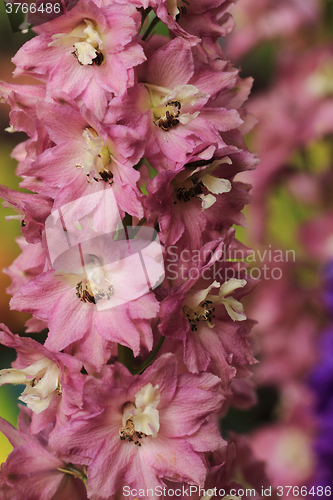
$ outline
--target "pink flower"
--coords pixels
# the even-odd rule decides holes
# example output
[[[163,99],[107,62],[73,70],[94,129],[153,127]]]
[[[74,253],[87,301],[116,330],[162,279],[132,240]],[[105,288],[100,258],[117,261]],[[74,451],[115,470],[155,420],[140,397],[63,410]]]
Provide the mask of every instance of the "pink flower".
[[[217,151],[211,159],[200,159],[200,153],[195,161],[191,161],[183,166],[172,171],[164,170],[148,182],[147,189],[149,196],[142,201],[149,212],[146,216],[148,220],[157,216],[160,228],[160,239],[167,247],[173,245],[177,242],[179,248],[198,249],[207,242],[219,236],[218,231],[222,229],[226,230],[234,224],[244,225],[245,221],[241,209],[252,200],[248,192],[250,186],[233,180],[237,173],[248,168],[253,168],[256,162],[250,154],[231,146]]]
[[[51,211],[52,204],[52,200],[47,197],[30,193],[25,193],[14,191],[4,186],[0,186],[0,196],[4,199],[3,206],[14,208],[18,213],[17,215],[7,216],[7,220],[16,219],[21,220],[21,230],[23,235],[29,243],[36,243],[41,241],[43,231],[46,218],[48,217]]]
[[[256,329],[256,335],[260,342],[260,363],[254,371],[257,384],[270,384],[280,388],[294,380],[303,381],[318,359],[318,352],[316,348],[316,340],[318,329],[318,321],[310,312],[305,304],[318,303],[313,289],[305,289],[293,282],[291,278],[295,263],[291,262],[279,262],[279,266],[283,275],[280,280],[276,280],[272,288],[270,280],[263,280],[254,299],[251,304],[251,314],[258,322]],[[265,262],[268,268],[272,265],[267,258]],[[294,356],[297,350],[297,357]]]
[[[73,500],[87,500],[85,486],[82,480],[84,475],[79,468],[67,463],[57,455],[53,454],[48,445],[48,433],[44,432],[34,436],[30,433],[30,411],[22,408],[19,418],[19,427],[17,431],[11,424],[0,418],[0,431],[8,438],[14,449],[5,462],[1,465],[0,478],[0,492],[5,494],[4,499],[9,500],[52,500],[69,498]]]
[[[215,72],[204,66],[196,67],[193,57],[190,44],[180,38],[176,38],[154,52],[147,62],[146,69],[141,79],[145,82],[134,86],[123,98],[116,98],[111,101],[108,114],[106,118],[109,122],[117,122],[137,129],[141,135],[147,137],[145,155],[150,163],[159,170],[161,158],[166,157],[170,170],[177,163],[186,163],[188,157],[198,145],[209,142],[224,147],[224,143],[221,139],[219,132],[234,129],[243,123],[236,111],[214,106],[209,100],[222,91],[233,87],[237,71],[223,73]]]
[[[267,474],[271,484],[274,488],[283,485],[302,486],[310,481],[313,475],[314,464],[315,460],[313,448],[313,436],[314,432],[299,425],[299,423],[294,424],[276,423],[259,428],[251,437],[251,445],[255,457],[259,460],[265,462]],[[286,490],[282,498],[287,499]]]
[[[13,262],[9,267],[2,271],[12,279],[12,283],[6,290],[8,294],[12,295],[32,277],[36,276],[42,272],[44,268],[46,260],[46,254],[41,242],[33,244],[28,244],[23,237],[19,237],[16,241],[22,252]]]
[[[332,236],[333,232],[333,212],[328,210],[325,214],[306,223],[301,228],[301,241],[306,247],[307,252],[313,257],[320,260],[322,263],[332,259],[333,255],[333,240]]]
[[[140,347],[144,346],[148,351],[152,348],[153,339],[150,322],[158,313],[159,305],[153,293],[148,290],[161,278],[161,265],[157,262],[155,248],[159,254],[159,247],[157,243],[146,249],[146,242],[138,240],[124,240],[114,241],[114,233],[99,236],[92,232],[92,237],[73,247],[59,256],[52,270],[43,273],[32,279],[15,293],[11,301],[11,307],[31,313],[38,319],[48,321],[49,333],[45,345],[50,349],[59,351],[69,346],[83,361],[91,364],[100,369],[107,361],[111,354],[112,342],[120,343],[132,349],[136,357],[139,353]],[[149,285],[140,260],[138,251],[142,253],[146,266],[151,272]]]
[[[29,168],[25,169],[24,174],[30,176],[37,176],[43,180],[45,184],[54,189],[55,206],[58,206],[101,189],[103,184],[110,184],[123,216],[125,211],[140,218],[144,215],[138,198],[140,194],[136,184],[141,175],[133,167],[140,159],[143,152],[143,140],[133,129],[119,125],[112,125],[104,126],[84,107],[80,108],[67,97],[67,101],[59,102],[61,96],[53,103],[45,102],[39,106],[38,114],[46,128],[52,141],[56,146],[49,148],[35,160]]]
[[[245,284],[248,291],[253,286],[249,278],[245,279],[227,278],[228,270],[245,278],[244,272],[237,272],[232,263],[225,261],[225,256],[234,232],[226,233],[225,241],[212,242],[201,249],[200,258],[196,255],[196,261],[189,264],[189,277],[179,287],[167,289],[167,295],[161,302],[159,331],[166,337],[181,340],[183,344],[184,354],[184,361],[190,373],[197,373],[208,370],[218,374],[222,381],[223,388],[227,389],[232,378],[236,376],[240,377],[249,375],[246,365],[256,363],[247,336],[254,322],[246,319],[242,305],[237,299],[244,294]],[[196,277],[191,278],[194,270]]]
[[[46,262],[46,254],[42,242],[38,242],[33,244],[27,242],[23,237],[19,237],[16,241],[22,252],[13,262],[8,268],[3,269],[3,272],[11,278],[12,281],[11,285],[5,291],[12,296],[19,288],[25,284],[32,278],[43,272]],[[47,323],[43,321],[32,318],[26,322],[27,332],[33,332],[35,333],[47,328]]]
[[[140,15],[134,6],[114,4],[99,8],[93,1],[81,0],[75,7],[65,14],[54,20],[35,28],[39,35],[28,42],[19,50],[13,60],[17,67],[13,75],[28,74],[46,82],[48,89],[61,89],[74,98],[80,96],[89,108],[94,110],[98,117],[102,118],[107,102],[111,97],[111,93],[118,95],[123,94],[129,86],[134,85],[134,74],[133,67],[143,62],[145,58],[142,48],[138,43],[134,41],[140,22]],[[39,57],[34,57],[37,52]]]
[[[71,415],[79,410],[82,404],[81,393],[84,376],[80,374],[81,364],[79,360],[62,353],[53,353],[37,342],[29,338],[21,338],[17,335],[13,335],[6,326],[2,324],[0,334],[0,343],[17,350],[17,360],[12,364],[13,368],[0,370],[0,385],[9,384],[27,385],[19,398],[33,411],[31,430],[35,434],[56,421],[65,421]]]
[[[51,141],[44,126],[37,116],[37,103],[45,100],[46,89],[44,85],[17,85],[0,82],[0,96],[11,106],[10,119],[10,126],[6,130],[11,133],[18,131],[26,133],[30,138],[20,143],[12,150],[12,155],[18,162],[18,166],[16,172],[18,176],[24,176],[24,168],[30,165],[36,158],[40,154],[46,149],[51,146]],[[51,196],[50,190],[37,180],[26,179],[19,185],[22,187],[32,188],[32,191],[39,192],[43,195],[47,196]]]
[[[24,384],[20,399],[28,406],[21,408],[18,432],[0,418],[0,427],[15,447],[0,471],[0,493],[10,500],[108,500],[125,497],[122,486],[146,490],[145,498],[156,499],[152,489],[169,485],[230,488],[233,447],[227,448],[216,424],[231,403],[246,408],[254,399],[248,367],[256,362],[247,336],[254,322],[247,318],[241,299],[256,285],[246,272],[247,264],[237,261],[233,252],[240,249],[244,258],[250,251],[235,238],[234,224],[244,224],[243,206],[250,202],[249,186],[234,176],[255,167],[258,159],[247,150],[243,136],[251,129],[256,119],[242,107],[249,94],[253,79],[240,79],[239,70],[226,60],[217,39],[233,30],[234,23],[228,11],[231,0],[61,0],[64,14],[45,23],[37,10],[35,36],[14,56],[15,76],[24,75],[39,79],[43,84],[24,87],[0,83],[0,94],[12,107],[8,132],[23,131],[29,137],[12,152],[19,163],[20,186],[32,190],[30,194],[0,188],[6,206],[15,207],[22,225],[21,254],[6,271],[12,277],[10,308],[33,314],[27,324],[29,332],[49,328],[45,345],[12,334],[4,325],[0,334],[0,343],[16,349],[17,357],[11,368],[0,370],[0,384]],[[151,33],[160,20],[170,32],[169,38]],[[203,500],[199,492],[191,500]]]
[[[231,4],[231,0],[193,0],[189,1],[183,0],[165,0],[161,2],[157,2],[153,0],[151,3],[158,17],[175,33],[187,39],[193,44],[198,43],[201,37],[209,37],[216,38],[222,36],[224,37],[231,32],[235,24],[231,16],[227,11]]]
[[[251,496],[257,500],[265,497],[262,493],[262,488],[266,489],[271,486],[270,478],[266,474],[264,462],[259,460],[252,449],[252,442],[245,436],[231,433],[228,442],[228,447],[221,448],[212,454],[211,463],[216,464],[224,463],[226,466],[226,472],[229,480],[236,477],[242,478],[242,485],[232,483],[227,485],[237,489],[235,490],[244,489],[245,484],[249,489],[249,485],[256,490],[255,493],[251,491]]]
[[[195,484],[204,485],[207,470],[203,458],[203,452],[214,450],[222,445],[223,441],[214,425],[208,422],[209,416],[220,408],[223,398],[219,391],[219,378],[208,374],[197,376],[187,374],[177,375],[177,365],[173,356],[169,354],[160,358],[140,376],[132,376],[125,367],[119,364],[105,367],[102,379],[89,378],[84,388],[84,400],[88,411],[63,427],[59,427],[52,433],[51,444],[59,451],[66,454],[70,460],[75,460],[89,465],[87,485],[88,495],[99,500],[108,498],[116,492],[121,481],[137,488],[153,488],[158,485],[164,485],[163,478]]]

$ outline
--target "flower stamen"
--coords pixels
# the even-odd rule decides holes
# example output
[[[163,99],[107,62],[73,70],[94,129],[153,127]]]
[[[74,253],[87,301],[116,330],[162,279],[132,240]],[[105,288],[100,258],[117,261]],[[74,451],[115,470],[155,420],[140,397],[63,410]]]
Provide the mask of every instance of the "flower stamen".
[[[178,117],[180,115],[181,103],[175,100],[176,101],[169,101],[165,107],[165,114],[156,121],[152,121],[155,125],[161,128],[165,131],[169,131],[169,129],[177,126],[179,122]]]
[[[96,304],[100,300],[107,298],[109,300],[114,293],[114,287],[112,283],[105,279],[109,284],[106,290],[97,287],[96,284],[90,282],[84,279],[85,285],[81,280],[76,286],[76,295],[82,302],[86,302]]]
[[[79,164],[75,164],[77,168],[83,168],[89,184],[93,178],[96,182],[102,181],[107,182],[111,185],[113,181],[112,165],[113,161],[112,156],[99,135],[93,128],[87,127],[82,134],[85,145],[85,151],[83,161],[83,165]]]
[[[193,309],[186,305],[182,308],[188,320],[190,325],[191,331],[197,331],[197,325],[201,320],[207,322],[210,327],[212,326],[211,324],[212,318],[216,317],[214,314],[215,308],[211,300],[205,300],[202,304],[197,306]]]
[[[159,412],[157,409],[160,399],[160,393],[158,384],[154,388],[150,382],[135,395],[135,404],[128,402],[123,406],[123,417],[122,421],[123,425],[119,431],[120,440],[128,440],[138,446],[141,446],[140,440],[145,437],[156,437],[160,427],[159,418]]]
[[[144,433],[135,431],[134,423],[132,418],[131,418],[126,421],[126,422],[125,426],[120,428],[119,433],[120,439],[123,440],[127,440],[131,442],[134,442],[135,445],[140,446],[141,446],[141,442],[138,440],[148,436]]]
[[[178,188],[176,195],[177,199],[180,201],[188,202],[189,201],[193,198],[203,194],[203,189],[204,185],[203,184],[197,177],[194,176],[189,179],[192,181],[193,186],[192,186],[188,188],[184,185]]]

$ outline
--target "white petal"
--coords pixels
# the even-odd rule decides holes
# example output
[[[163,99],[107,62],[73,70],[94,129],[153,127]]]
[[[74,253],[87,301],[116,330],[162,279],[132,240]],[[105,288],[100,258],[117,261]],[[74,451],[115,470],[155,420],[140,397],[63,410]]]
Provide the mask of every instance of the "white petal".
[[[221,298],[225,297],[230,294],[235,290],[239,288],[244,287],[247,283],[247,281],[243,279],[244,280],[235,279],[237,278],[232,278],[226,282],[222,285],[219,293],[219,297]]]
[[[44,372],[51,363],[51,360],[45,357],[43,357],[31,365],[22,370],[14,369],[5,369],[0,371],[0,385],[9,383],[18,384],[29,384],[33,377],[35,377]]]
[[[103,48],[103,43],[100,37],[98,32],[92,28],[93,27],[89,24],[84,30],[84,32],[87,36],[86,41],[91,44],[102,50]]]
[[[3,130],[5,130],[5,131],[9,133],[13,133],[16,132],[16,131],[12,125],[11,125]]]
[[[50,394],[54,392],[57,388],[59,384],[60,378],[60,371],[55,363],[51,362],[50,366],[46,371],[44,375],[41,379],[34,387],[29,387],[33,390],[34,394],[41,399],[45,399]]]
[[[216,202],[216,197],[211,194],[206,194],[208,195],[200,195],[201,204],[202,210],[208,209],[210,207]]]
[[[28,375],[33,376],[38,376],[40,373],[45,371],[49,366],[52,362],[49,358],[43,357],[41,358],[31,365],[30,365],[24,369],[22,371]]]
[[[204,98],[209,98],[209,95],[205,94],[202,93],[198,88],[193,85],[183,85],[181,86],[176,86],[174,89],[173,93],[176,93],[175,97],[182,103],[182,105],[186,103],[191,105],[193,106],[199,99]]]
[[[243,321],[247,319],[246,316],[243,311],[244,311],[243,305],[233,297],[229,297],[223,300],[223,302],[229,315],[233,320],[234,321]]]
[[[208,174],[206,174],[201,177],[201,180],[206,187],[211,193],[216,194],[221,194],[230,191],[232,187],[230,181],[226,179],[224,179],[218,178]]]
[[[179,122],[185,125],[189,123],[195,119],[200,113],[198,110],[197,112],[193,113],[185,113],[179,116],[178,118]]]
[[[141,389],[135,396],[135,405],[137,409],[142,408],[148,406],[155,408],[158,406],[160,399],[160,393],[158,384],[154,388],[151,383],[149,383]]]
[[[216,281],[214,281],[208,288],[191,293],[187,294],[184,304],[192,309],[194,309],[202,302],[207,298],[207,296],[212,288],[220,288],[220,284]]]
[[[168,14],[172,16],[175,20],[176,17],[179,13],[180,12],[177,6],[177,0],[167,0],[167,4]]]
[[[0,373],[0,385],[5,383],[24,384],[27,386],[19,398],[22,401],[26,403],[29,408],[38,413],[47,408],[50,403],[53,394],[60,382],[60,371],[56,364],[46,357],[45,356],[23,370],[9,369],[11,370],[2,370]],[[31,383],[33,377],[40,378],[32,387]]]
[[[75,35],[73,31],[71,34],[60,33],[52,35],[52,39],[53,41],[48,44],[49,48],[51,46],[69,47],[73,46],[74,42],[76,42],[83,38],[84,38],[84,34],[83,29],[81,29],[79,34]]]
[[[14,369],[4,369],[0,371],[0,385],[9,384],[14,384],[18,385],[22,384],[25,385],[29,382],[27,378],[27,376],[23,371]]]
[[[96,49],[89,43],[84,41],[85,42],[78,42],[74,44],[75,49],[77,54],[78,60],[81,64],[86,65],[92,64],[93,58],[94,60],[97,54],[97,53]]]
[[[18,399],[25,403],[28,407],[30,409],[36,414],[40,413],[46,409],[49,405],[51,401],[53,394],[53,393],[48,396],[47,398],[43,399],[39,399],[37,396],[33,395],[25,394],[25,390],[20,397]]]
[[[156,437],[160,427],[159,418],[159,412],[157,409],[150,406],[146,406],[145,410],[143,412],[139,409],[136,414],[133,418],[134,427],[136,432],[142,432],[146,434],[151,436]]]

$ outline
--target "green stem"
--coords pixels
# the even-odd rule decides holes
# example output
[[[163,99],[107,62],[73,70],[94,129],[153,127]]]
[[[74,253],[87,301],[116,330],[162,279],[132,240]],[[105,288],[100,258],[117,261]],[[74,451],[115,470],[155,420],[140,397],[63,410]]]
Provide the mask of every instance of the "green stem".
[[[161,20],[157,17],[155,17],[152,21],[148,28],[147,29],[145,33],[142,37],[142,40],[145,41],[151,33],[154,28],[160,21]]]
[[[118,362],[122,363],[132,374],[133,370],[133,362],[134,358],[132,350],[129,348],[120,344],[118,344]]]
[[[140,32],[147,17],[152,10],[152,8],[150,7],[148,8],[143,11],[141,23],[138,31],[138,36]]]
[[[133,372],[134,375],[142,373],[151,363],[157,354],[161,347],[164,341],[165,337],[163,336],[161,336],[158,343],[155,348],[149,356],[144,363],[143,363],[136,369]]]

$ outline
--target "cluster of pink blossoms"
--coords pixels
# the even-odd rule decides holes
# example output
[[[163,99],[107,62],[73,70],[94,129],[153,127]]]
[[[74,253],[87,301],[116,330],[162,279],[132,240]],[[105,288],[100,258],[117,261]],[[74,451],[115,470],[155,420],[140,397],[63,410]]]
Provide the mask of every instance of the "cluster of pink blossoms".
[[[15,207],[23,230],[18,242],[22,252],[9,268],[11,308],[33,314],[26,331],[33,334],[49,328],[45,344],[13,334],[2,324],[0,343],[16,349],[18,357],[11,368],[0,371],[0,383],[24,384],[18,431],[1,419],[0,429],[15,447],[0,472],[0,489],[3,498],[33,500],[123,498],[130,487],[140,496],[155,498],[156,488],[203,487],[221,487],[228,496],[237,460],[234,443],[225,443],[216,424],[229,405],[253,399],[249,366],[255,362],[248,336],[254,321],[247,319],[241,300],[255,285],[232,255],[240,248],[246,257],[248,250],[235,239],[233,224],[245,224],[241,209],[250,201],[249,186],[234,179],[237,173],[254,168],[258,160],[245,147],[243,137],[255,120],[242,107],[251,89],[251,78],[242,80],[223,54],[216,39],[229,33],[234,24],[227,10],[230,0],[81,0],[65,14],[34,29],[38,35],[26,43],[14,57],[15,75],[29,75],[43,82],[37,85],[0,84],[1,97],[11,105],[10,131],[24,131],[29,138],[14,149],[21,185],[32,193],[0,188],[6,206]],[[151,34],[157,22],[164,22],[171,37]],[[238,472],[247,469],[242,455]]]

